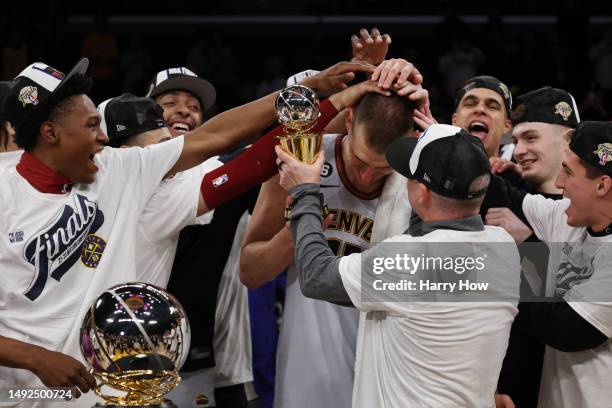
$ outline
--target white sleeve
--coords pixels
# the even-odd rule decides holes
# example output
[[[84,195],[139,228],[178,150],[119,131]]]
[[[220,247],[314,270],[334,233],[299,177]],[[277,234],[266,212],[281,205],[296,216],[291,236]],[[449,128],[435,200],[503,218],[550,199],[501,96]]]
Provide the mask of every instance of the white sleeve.
[[[343,285],[353,304],[359,311],[367,311],[364,304],[362,303],[361,292],[361,253],[356,253],[342,257],[339,264],[339,271]]]
[[[541,195],[526,194],[522,206],[523,212],[526,218],[537,237],[544,242],[558,242],[563,241],[567,233],[570,228],[567,224],[567,218],[564,212],[569,205],[569,199],[558,200],[554,200],[546,198]]]
[[[197,166],[162,181],[145,207],[143,211],[141,226],[145,235],[153,240],[162,241],[167,238],[175,239],[176,235],[186,226],[196,224],[203,225],[211,222],[213,210],[197,217],[200,194],[200,188],[204,174],[224,164],[215,158],[211,158]]]
[[[143,148],[138,147],[111,149],[111,160],[108,161],[108,172],[121,172],[121,176],[125,183],[124,190],[130,192],[138,202],[139,208],[143,209],[159,185],[163,178],[174,165],[182,152],[184,141],[183,136],[161,143],[150,145]]]
[[[593,274],[586,282],[574,285],[565,295],[564,298],[568,303],[577,313],[609,338],[612,338],[612,302],[608,301],[612,299],[612,255],[603,253],[596,256],[593,262]]]

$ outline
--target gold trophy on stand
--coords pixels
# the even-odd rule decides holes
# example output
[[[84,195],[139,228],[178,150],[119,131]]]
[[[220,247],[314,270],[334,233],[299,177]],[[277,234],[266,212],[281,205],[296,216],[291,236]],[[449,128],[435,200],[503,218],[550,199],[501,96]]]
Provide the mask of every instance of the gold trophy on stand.
[[[164,396],[180,382],[178,371],[186,359],[189,350],[190,334],[189,325],[183,308],[173,296],[161,289],[145,283],[127,283],[112,287],[101,294],[87,312],[82,325],[80,339],[81,350],[93,374],[101,381],[94,391],[105,402],[96,404],[95,408],[137,407],[142,408],[178,408]]]
[[[316,124],[319,114],[319,101],[315,91],[303,85],[292,85],[282,90],[276,99],[275,106],[278,119],[285,129],[285,134],[278,136],[281,146],[285,151],[304,163],[311,164],[315,162],[322,143],[322,133],[310,131]],[[321,194],[321,214],[323,219],[330,213],[324,202]],[[290,217],[291,204],[285,210],[285,219],[289,221]]]

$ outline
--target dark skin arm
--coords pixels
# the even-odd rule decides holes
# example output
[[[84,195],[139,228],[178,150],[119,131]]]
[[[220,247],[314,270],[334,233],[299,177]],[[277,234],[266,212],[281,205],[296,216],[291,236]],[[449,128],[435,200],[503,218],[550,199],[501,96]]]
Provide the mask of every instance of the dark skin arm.
[[[96,381],[92,374],[89,373],[85,366],[75,359],[67,355],[61,353],[48,350],[38,346],[6,337],[0,335],[0,365],[13,368],[17,368],[29,370],[37,376],[46,387],[76,387],[77,389],[75,397],[81,396],[79,390],[84,393],[96,387]]]

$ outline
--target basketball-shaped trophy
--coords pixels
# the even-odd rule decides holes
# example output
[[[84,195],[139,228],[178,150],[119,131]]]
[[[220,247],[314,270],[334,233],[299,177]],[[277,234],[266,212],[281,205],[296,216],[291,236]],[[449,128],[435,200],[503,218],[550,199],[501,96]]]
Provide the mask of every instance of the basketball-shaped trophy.
[[[100,384],[94,391],[103,399],[105,403],[97,403],[95,407],[119,407],[176,408],[175,404],[163,397],[180,382],[178,371],[187,358],[190,338],[190,328],[183,308],[175,298],[164,290],[145,283],[125,283],[108,289],[98,297],[87,312],[82,325],[80,339],[81,350],[93,373],[100,380]],[[105,385],[118,392],[105,393]]]

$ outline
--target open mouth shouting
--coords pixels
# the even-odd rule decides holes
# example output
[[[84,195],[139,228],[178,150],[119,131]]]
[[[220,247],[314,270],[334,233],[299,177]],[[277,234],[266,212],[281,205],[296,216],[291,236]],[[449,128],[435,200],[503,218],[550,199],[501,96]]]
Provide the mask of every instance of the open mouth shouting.
[[[482,121],[475,120],[470,123],[468,127],[468,132],[473,135],[477,137],[482,141],[484,141],[489,134],[489,126],[485,123]]]

